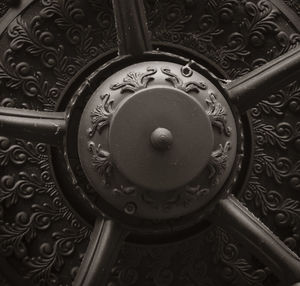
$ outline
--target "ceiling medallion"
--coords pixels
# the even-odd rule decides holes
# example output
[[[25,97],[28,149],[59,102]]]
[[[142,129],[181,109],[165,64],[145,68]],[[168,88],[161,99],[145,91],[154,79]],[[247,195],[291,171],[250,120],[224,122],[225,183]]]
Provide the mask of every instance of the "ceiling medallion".
[[[280,0],[240,1],[144,1],[140,0],[86,1],[61,0],[21,1],[13,7],[6,1],[0,8],[3,57],[1,61],[1,136],[1,162],[2,168],[0,217],[2,221],[0,239],[2,275],[7,273],[13,284],[44,284],[73,285],[136,284],[178,285],[194,283],[215,285],[280,284],[297,286],[300,280],[299,237],[299,201],[295,192],[299,189],[299,148],[298,100],[300,60],[299,37],[299,16]],[[164,246],[139,246],[135,243],[172,242]],[[173,244],[175,240],[190,237],[198,232],[197,239]],[[91,236],[87,223],[95,224]],[[213,72],[228,79],[221,80],[213,76]],[[78,271],[77,267],[84,252],[84,257]]]
[[[234,116],[224,96],[211,80],[194,70],[188,71],[182,65],[170,62],[158,61],[149,61],[128,66],[109,77],[95,90],[86,104],[81,116],[78,133],[78,154],[84,173],[98,195],[118,210],[139,218],[148,219],[166,219],[177,218],[194,213],[206,205],[221,191],[234,165],[237,149],[237,130]]]

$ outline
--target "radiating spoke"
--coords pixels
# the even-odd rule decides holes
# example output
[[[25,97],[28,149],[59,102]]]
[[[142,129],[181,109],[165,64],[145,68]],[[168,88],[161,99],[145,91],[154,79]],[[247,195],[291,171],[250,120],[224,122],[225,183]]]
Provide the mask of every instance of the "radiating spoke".
[[[113,0],[113,4],[116,26],[117,30],[119,53],[121,55],[127,55],[140,56],[146,51],[152,50],[149,33],[147,26],[146,20],[145,11],[143,0]]]
[[[293,252],[259,220],[236,199],[232,196],[227,199],[221,200],[212,217],[213,220],[219,225],[232,232],[248,247],[263,261],[264,261],[269,268],[273,270],[274,274],[278,276],[285,284],[283,285],[292,285],[292,284],[300,281],[300,258]]]
[[[10,136],[31,141],[45,143],[54,145],[59,144],[65,131],[65,112],[45,112],[11,108],[0,107],[0,135],[6,136]]]
[[[111,271],[111,269],[114,264],[120,249],[122,243],[127,234],[127,231],[115,222],[109,219],[101,218],[97,218],[88,248],[86,252],[78,273],[72,286],[92,286],[107,285],[107,280]]]
[[[270,94],[272,92],[279,88],[284,84],[289,82],[292,79],[300,75],[300,47],[292,50],[272,61],[262,66],[242,77],[230,83],[225,86],[232,100],[239,108],[242,113],[253,107],[261,100],[266,99]]]

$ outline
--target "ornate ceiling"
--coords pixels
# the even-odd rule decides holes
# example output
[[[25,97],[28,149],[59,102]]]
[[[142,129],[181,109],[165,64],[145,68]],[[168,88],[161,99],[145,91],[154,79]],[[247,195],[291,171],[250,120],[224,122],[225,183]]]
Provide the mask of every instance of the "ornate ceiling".
[[[46,145],[1,136],[0,141],[0,262],[1,271],[0,285],[71,285],[88,244],[92,228],[87,211],[76,211],[76,195],[74,190],[65,190],[55,160],[55,152]],[[116,36],[112,4],[106,0],[22,0],[18,7],[18,1],[3,0],[0,4],[0,106],[49,111],[55,111],[62,103],[63,95],[68,87],[76,84],[77,77],[83,75],[86,67],[116,54]],[[149,28],[156,47],[161,50],[190,54],[200,61],[206,62],[218,76],[228,80],[235,79],[284,54],[298,45],[300,41],[300,3],[296,0],[262,0],[258,1],[236,0],[147,0],[145,3]],[[252,155],[243,174],[243,179],[236,191],[238,198],[296,253],[300,255],[300,80],[293,80],[262,101],[243,118],[244,122],[249,122],[246,144],[251,145]],[[220,226],[205,224],[179,237],[153,240],[133,237],[124,243],[116,263],[111,272],[109,286],[173,286],[280,285],[277,277],[230,233]],[[93,198],[93,189],[89,194]]]

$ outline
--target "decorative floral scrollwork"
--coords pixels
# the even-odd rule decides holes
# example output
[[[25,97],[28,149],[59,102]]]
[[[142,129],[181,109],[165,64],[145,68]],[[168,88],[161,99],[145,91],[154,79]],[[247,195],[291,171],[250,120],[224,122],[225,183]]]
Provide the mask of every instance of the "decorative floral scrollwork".
[[[41,71],[37,71],[33,70],[29,63],[24,61],[20,62],[16,62],[14,56],[14,51],[11,49],[9,49],[4,52],[3,57],[0,61],[0,85],[16,92],[16,91],[21,90],[25,96],[29,99],[35,98],[39,103],[43,104],[45,110],[53,110],[56,101],[60,94],[59,89],[55,86],[51,87],[49,82],[45,80],[44,76]],[[21,107],[28,105],[24,102]]]
[[[212,125],[219,129],[220,133],[224,133],[226,136],[230,136],[231,132],[231,128],[225,125],[227,124],[226,115],[227,115],[225,107],[220,103],[216,100],[216,97],[212,92],[209,97],[209,98],[205,99],[208,106],[207,114],[209,117],[212,123]]]
[[[208,188],[203,188],[202,186],[198,185],[194,186],[187,186],[185,192],[187,196],[188,194],[191,198],[195,199],[199,199],[205,196],[209,193],[210,189]]]
[[[202,188],[202,186],[198,185],[193,187],[191,186],[187,186],[183,192],[175,196],[170,199],[165,203],[165,207],[166,209],[170,208],[174,205],[179,205],[184,207],[188,207],[189,206],[197,200],[200,199],[209,193],[209,188]]]
[[[132,186],[128,186],[126,187],[122,185],[118,188],[114,188],[113,191],[113,193],[116,195],[124,195],[129,197],[130,196],[135,196],[137,195],[136,188]]]
[[[2,177],[0,181],[0,203],[3,203],[7,207],[14,205],[18,202],[20,198],[24,199],[28,199],[32,198],[35,193],[47,193],[48,188],[42,180],[35,174],[29,174],[25,172],[19,172],[17,181],[13,176],[7,175]]]
[[[298,114],[300,110],[300,84],[298,81],[294,81],[281,89],[270,95],[267,99],[262,101],[257,104],[257,106],[252,109],[251,113],[253,117],[257,118],[263,115],[273,115],[276,117],[282,117],[286,112],[290,112],[296,114]]]
[[[228,153],[231,148],[231,144],[228,140],[223,147],[220,143],[219,148],[220,149],[218,149],[212,152],[211,157],[209,161],[208,167],[210,172],[209,179],[212,180],[212,185],[217,185],[219,182],[219,176],[223,174],[223,173],[226,169],[226,165],[228,157]]]
[[[16,139],[14,144],[10,139],[6,137],[0,136],[0,167],[6,167],[10,164],[18,165],[18,166],[26,164],[27,162],[35,164],[37,163],[41,166],[45,165],[47,161],[47,156],[45,155],[46,149],[45,145],[41,143],[35,146],[30,142],[22,140]]]
[[[253,120],[253,128],[256,134],[256,142],[258,146],[262,146],[266,144],[268,144],[272,146],[276,146],[284,150],[287,150],[288,143],[292,141],[294,136],[294,131],[292,125],[287,122],[281,122],[276,126],[272,126],[274,125],[264,123],[261,119],[257,119],[259,120]]]
[[[147,70],[148,71],[144,73],[136,72],[132,72],[128,73],[127,77],[124,78],[122,83],[113,84],[111,87],[112,90],[116,90],[121,89],[121,93],[130,92],[135,92],[141,89],[147,88],[148,85],[150,81],[154,79],[154,78],[150,76],[154,75],[157,71],[157,69],[149,67],[148,66]]]
[[[96,108],[91,114],[91,118],[92,126],[88,131],[89,137],[93,137],[97,129],[99,133],[101,133],[104,127],[108,125],[109,125],[113,111],[112,106],[114,102],[114,100],[110,100],[110,95],[108,94],[104,94],[106,95],[101,95],[100,98],[102,101],[102,103],[96,107]]]
[[[58,221],[62,215],[60,211],[55,207],[53,203],[44,203],[41,205],[37,204],[33,204],[31,208],[33,212],[30,214],[27,212],[21,211],[16,214],[14,222],[10,223],[9,222],[3,223],[1,220],[0,235],[0,253],[9,255],[9,254],[14,252],[20,257],[24,257],[27,253],[27,248],[26,244],[32,241],[36,238],[38,230],[44,230],[48,229],[54,221]]]
[[[219,227],[214,228],[208,236],[208,241],[213,243],[214,255],[214,263],[220,263],[223,265],[224,271],[222,271],[222,277],[228,281],[234,281],[239,284],[235,285],[253,285],[262,286],[264,281],[266,278],[269,271],[267,268],[261,269],[255,269],[248,260],[242,258],[240,251],[237,244],[233,242],[233,239],[225,231],[225,230]]]
[[[53,245],[47,242],[42,243],[40,247],[40,255],[33,257],[30,259],[27,257],[24,258],[24,263],[30,270],[26,275],[26,279],[32,279],[34,282],[39,281],[48,281],[52,278],[52,281],[58,281],[59,278],[56,273],[57,271],[61,271],[65,263],[65,258],[72,255],[75,251],[76,247],[76,244],[78,244],[85,240],[90,234],[88,227],[81,227],[79,228],[67,229],[65,228],[58,232],[54,232],[52,236],[55,241]]]
[[[280,236],[280,237],[287,245],[287,246],[293,250],[295,250],[298,243],[299,232],[300,222],[300,201],[290,198],[286,198],[283,193],[281,193],[277,190],[273,190],[265,186],[260,182],[258,177],[253,174],[250,178],[249,183],[243,197],[243,199],[248,205],[251,201],[256,212],[257,212],[263,217],[273,216],[275,225],[280,228],[286,228],[287,226],[291,227],[291,231],[292,235],[288,237]]]
[[[207,88],[206,84],[202,82],[193,82],[193,81],[185,83],[175,74],[174,74],[167,68],[162,68],[161,70],[163,74],[167,75],[166,81],[170,82],[174,87],[179,89],[187,93],[194,91],[195,92],[200,92],[200,90],[206,90]]]
[[[111,176],[112,170],[112,164],[110,160],[110,153],[106,151],[102,148],[100,144],[96,147],[94,143],[95,142],[90,142],[89,145],[89,150],[92,155],[92,163],[99,173],[99,175],[103,177],[104,179],[104,183],[109,186],[109,177]]]
[[[264,172],[268,177],[272,177],[275,181],[276,183],[281,184],[284,182],[282,181],[294,172],[292,172],[293,168],[293,165],[292,161],[288,158],[284,157],[274,157],[270,155],[265,153],[263,149],[259,148],[256,148],[256,152],[257,152],[254,157],[254,170],[253,168],[254,173],[258,175]],[[297,169],[297,164],[296,164],[295,168]]]
[[[186,208],[196,201],[209,193],[209,188],[203,188],[199,185],[195,186],[187,186],[184,191],[179,193],[175,193],[172,197],[167,200],[163,201],[159,201],[154,199],[148,195],[144,194],[142,196],[143,201],[150,206],[155,209],[164,209],[162,210],[167,211],[170,209],[175,206],[181,206]]]
[[[6,1],[1,1],[0,6],[0,17],[3,17],[5,15],[9,8],[9,3]]]

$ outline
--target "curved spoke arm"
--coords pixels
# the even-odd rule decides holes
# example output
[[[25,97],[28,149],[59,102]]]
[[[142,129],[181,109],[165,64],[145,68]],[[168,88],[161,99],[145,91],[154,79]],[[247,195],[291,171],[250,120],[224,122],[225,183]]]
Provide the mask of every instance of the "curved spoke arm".
[[[97,218],[91,237],[90,243],[86,252],[78,273],[72,286],[92,286],[107,285],[107,281],[113,265],[114,264],[118,254],[122,243],[128,232],[115,222],[109,219],[101,218]]]
[[[247,246],[263,261],[267,264],[282,281],[287,285],[291,285],[294,283],[300,282],[300,258],[293,252],[259,220],[235,198],[232,196],[226,199],[221,200],[218,206],[212,216],[212,220],[221,226],[231,231]]]
[[[292,78],[300,74],[300,47],[299,47],[292,50],[272,61],[262,66],[242,77],[230,83],[225,86],[232,101],[239,107],[240,111],[244,112],[253,107],[260,101],[264,99],[270,95],[270,93],[281,87],[284,83],[289,81]]]
[[[46,112],[20,109],[12,108],[0,107],[0,135],[16,137],[22,139],[55,145],[59,143],[65,131],[65,112]]]
[[[113,0],[113,6],[114,10],[118,41],[119,53],[121,55],[130,55],[137,56],[142,55],[146,51],[152,50],[149,33],[147,26],[146,20],[145,11],[143,0]]]

